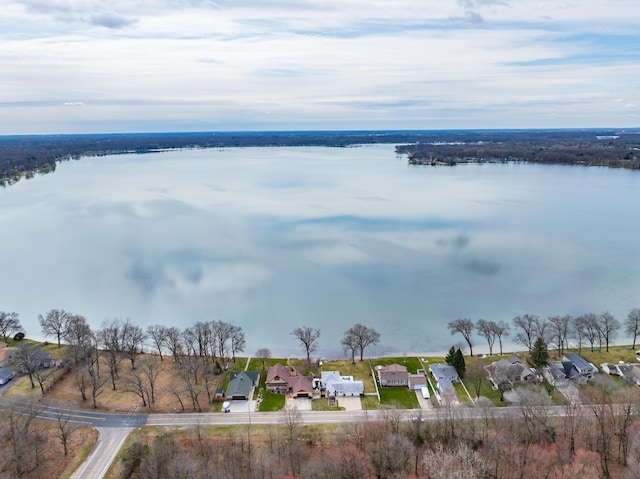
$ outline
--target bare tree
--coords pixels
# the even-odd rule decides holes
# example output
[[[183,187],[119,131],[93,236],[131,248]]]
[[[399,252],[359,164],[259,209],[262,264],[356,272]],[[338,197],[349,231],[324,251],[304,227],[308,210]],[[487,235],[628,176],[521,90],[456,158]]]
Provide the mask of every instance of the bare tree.
[[[134,324],[127,318],[122,327],[123,349],[126,351],[131,364],[131,370],[135,369],[135,363],[138,354],[142,353],[143,346],[146,336],[141,327]]]
[[[572,325],[570,329],[570,333],[571,337],[577,341],[578,349],[578,354],[580,355],[584,340],[586,339],[586,327],[585,320],[584,316],[573,317]]]
[[[487,340],[489,348],[489,355],[492,356],[493,354],[493,347],[498,334],[496,334],[497,324],[493,321],[487,321],[483,319],[479,319],[476,326],[478,334],[482,336]]]
[[[510,327],[504,320],[499,322],[495,323],[494,330],[497,338],[499,342],[500,354],[502,357],[503,353],[503,345],[502,338],[509,335],[510,331]]]
[[[230,339],[231,339],[233,327],[231,324],[219,320],[211,323],[212,325],[212,331],[215,338],[219,356],[223,360],[225,360],[227,356],[227,346]]]
[[[625,330],[625,334],[633,337],[633,342],[632,347],[635,351],[637,337],[640,335],[640,308],[633,308],[629,313],[624,323]]]
[[[231,329],[231,338],[230,336],[231,343],[232,359],[234,363],[236,360],[236,353],[243,352],[246,344],[244,332],[240,326],[232,326]]]
[[[87,355],[84,367],[86,371],[88,379],[88,385],[90,389],[93,404],[93,408],[97,409],[97,398],[103,391],[103,387],[107,381],[107,379],[100,375],[98,366],[99,362],[99,357],[96,350],[92,350],[92,352]]]
[[[179,363],[180,357],[184,352],[182,337],[181,331],[176,327],[171,327],[166,329],[165,334],[165,344],[167,348],[173,356],[176,363]]]
[[[312,353],[316,351],[318,345],[317,341],[320,335],[320,330],[312,328],[307,326],[303,326],[294,329],[291,334],[299,341],[302,348],[305,352],[307,357],[307,361],[309,365],[311,364],[310,357]]]
[[[442,478],[454,478],[477,479],[490,477],[490,469],[481,455],[476,452],[465,444],[460,444],[456,445],[452,448],[446,448],[441,444],[436,444],[433,450],[429,450],[424,455],[424,462],[425,466],[428,471],[437,471],[437,477]]]
[[[141,360],[142,367],[142,371],[146,378],[149,392],[150,394],[150,404],[155,404],[155,388],[158,377],[162,370],[162,366],[158,365],[152,360]]]
[[[41,394],[44,396],[45,392],[45,388],[48,389],[54,381],[54,374],[55,370],[50,368],[38,367],[34,370],[33,376],[36,380],[41,390]]]
[[[73,315],[68,318],[64,335],[65,341],[70,344],[73,350],[75,364],[78,365],[80,359],[86,356],[88,350],[92,348],[93,334],[89,325],[85,317],[80,315]]]
[[[147,338],[151,339],[155,348],[158,352],[161,361],[163,361],[163,355],[162,353],[165,346],[167,332],[167,328],[162,325],[157,324],[155,325],[148,326],[147,331]]]
[[[487,373],[483,367],[487,364],[478,358],[470,363],[466,370],[465,378],[464,382],[472,388],[475,393],[477,400],[480,396],[480,393],[483,385],[486,381]]]
[[[458,333],[462,334],[469,347],[470,352],[470,356],[473,357],[473,352],[472,335],[475,328],[473,323],[471,319],[465,318],[459,318],[459,319],[452,321],[448,323],[448,328],[452,335]]]
[[[24,332],[22,327],[18,318],[18,313],[12,312],[9,313],[0,311],[0,334],[5,342],[6,342],[9,335],[19,332]]]
[[[606,348],[606,352],[609,352],[609,345],[614,341],[621,326],[620,322],[612,315],[608,312],[604,312],[598,316],[597,327],[601,335],[605,342]]]
[[[262,363],[262,369],[265,370],[267,361],[271,358],[271,352],[269,348],[259,348],[256,352],[255,354],[257,358],[261,359]]]
[[[11,448],[9,452],[11,464],[11,472],[15,475],[12,477],[29,477],[39,467],[41,460],[41,450],[38,444],[40,439],[37,433],[34,429],[34,420],[42,411],[41,407],[34,403],[26,401],[21,401],[12,403],[5,415],[4,422],[6,426],[5,430],[5,434]]]
[[[343,341],[353,342],[360,355],[360,361],[363,361],[364,352],[366,348],[379,342],[380,338],[380,334],[373,328],[368,327],[358,323],[345,332]]]
[[[63,337],[66,330],[66,323],[71,314],[63,310],[51,309],[45,316],[41,315],[38,316],[39,322],[41,326],[41,330],[45,337],[51,336],[56,337],[58,346],[59,348],[61,345],[61,340]]]
[[[593,313],[588,313],[580,316],[576,319],[577,327],[580,327],[583,332],[585,338],[589,341],[592,352],[596,341],[597,340],[601,349],[602,337],[598,325],[598,316]]]
[[[515,341],[521,343],[531,351],[534,342],[538,335],[539,317],[535,315],[527,314],[514,317],[512,321],[515,327],[519,329],[515,337]]]
[[[72,417],[70,413],[60,407],[56,407],[53,412],[54,417],[55,417],[58,429],[57,435],[63,447],[64,455],[68,456],[68,444],[70,437],[78,427],[78,426],[71,422]]]
[[[134,394],[141,398],[143,407],[150,408],[150,393],[144,373],[141,371],[134,370],[124,380],[123,391],[134,393]]]
[[[349,331],[347,331],[341,341],[341,344],[345,353],[350,352],[351,354],[351,358],[352,364],[356,364],[355,359],[355,355],[358,348],[356,339],[354,335],[349,334]]]
[[[556,344],[558,350],[558,354],[561,358],[564,354],[564,350],[571,332],[571,326],[573,322],[572,316],[567,315],[562,316],[553,316],[548,318],[548,323],[550,324],[551,336]]]
[[[41,350],[32,344],[23,342],[18,346],[14,355],[13,356],[13,360],[20,371],[28,375],[33,390],[35,387],[34,377],[36,372],[39,367],[39,361],[38,357],[41,353]]]
[[[107,362],[111,379],[112,389],[116,391],[116,381],[119,371],[119,366],[121,359],[121,354],[124,344],[122,333],[122,322],[120,319],[104,320],[102,324],[102,329],[96,332],[96,337],[99,343],[107,353]]]

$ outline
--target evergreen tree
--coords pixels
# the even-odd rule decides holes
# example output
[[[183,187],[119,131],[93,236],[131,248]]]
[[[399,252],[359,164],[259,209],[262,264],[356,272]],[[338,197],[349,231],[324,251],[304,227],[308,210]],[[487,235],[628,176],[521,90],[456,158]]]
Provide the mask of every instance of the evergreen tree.
[[[465,362],[464,357],[460,349],[458,348],[455,352],[454,363],[453,365],[461,379],[464,377],[466,370],[466,366]]]
[[[549,354],[546,343],[544,342],[542,338],[538,337],[535,342],[532,348],[531,353],[531,360],[537,369],[547,365],[549,358]]]
[[[445,363],[455,367],[455,360],[456,350],[454,346],[451,346],[446,356],[445,357]]]

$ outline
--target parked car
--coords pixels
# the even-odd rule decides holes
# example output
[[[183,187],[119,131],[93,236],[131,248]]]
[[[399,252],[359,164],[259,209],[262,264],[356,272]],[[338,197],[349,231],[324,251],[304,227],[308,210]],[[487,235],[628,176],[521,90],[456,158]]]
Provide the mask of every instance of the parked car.
[[[421,387],[421,393],[423,398],[425,399],[429,399],[430,397],[430,395],[428,387]]]
[[[228,413],[231,412],[230,409],[231,403],[228,401],[224,401],[222,405],[222,409],[224,413]]]

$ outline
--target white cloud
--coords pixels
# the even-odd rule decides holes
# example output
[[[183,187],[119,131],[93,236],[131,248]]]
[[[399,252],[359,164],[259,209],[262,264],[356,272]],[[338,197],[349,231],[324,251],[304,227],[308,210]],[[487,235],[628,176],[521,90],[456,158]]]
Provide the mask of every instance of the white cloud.
[[[627,109],[622,105],[611,111],[612,99],[623,96],[629,105],[640,101],[637,85],[637,59],[623,47],[638,37],[632,20],[638,7],[635,1],[621,0],[614,8],[602,0],[590,0],[587,5],[548,0],[508,2],[487,0],[451,0],[427,6],[417,0],[324,2],[306,1],[115,1],[107,5],[96,0],[8,1],[0,23],[0,56],[5,72],[0,79],[0,119],[0,133],[47,133],[53,123],[59,131],[95,130],[96,124],[116,131],[126,122],[154,125],[147,129],[220,128],[285,128],[316,127],[381,128],[488,127],[513,126],[513,117],[526,118],[526,126],[602,126]],[[71,97],[91,105],[81,116],[59,120],[57,107]],[[549,124],[548,103],[556,98],[568,106],[563,124]],[[21,102],[20,111],[8,103]]]

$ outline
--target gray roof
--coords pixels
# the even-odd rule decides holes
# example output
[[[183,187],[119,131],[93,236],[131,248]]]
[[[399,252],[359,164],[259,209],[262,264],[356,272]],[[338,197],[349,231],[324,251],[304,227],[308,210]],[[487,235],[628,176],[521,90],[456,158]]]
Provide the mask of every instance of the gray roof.
[[[226,397],[230,397],[241,396],[248,397],[251,391],[253,385],[253,381],[249,375],[243,371],[236,374],[234,378],[230,382],[227,389]]]
[[[249,377],[252,381],[256,382],[258,380],[259,376],[259,371],[248,370],[246,371],[232,371],[230,374],[230,380],[232,380],[236,378],[241,373]]]
[[[459,381],[460,379],[454,367],[448,364],[432,364],[428,367],[433,376],[439,380],[445,378],[451,381]]]
[[[334,391],[344,393],[353,393],[362,394],[364,391],[364,386],[362,381],[331,381],[327,386],[327,391],[331,393]]]
[[[587,362],[584,358],[575,353],[569,353],[565,354],[565,356],[568,361],[569,361],[579,369],[592,369],[592,368],[591,364]]]

